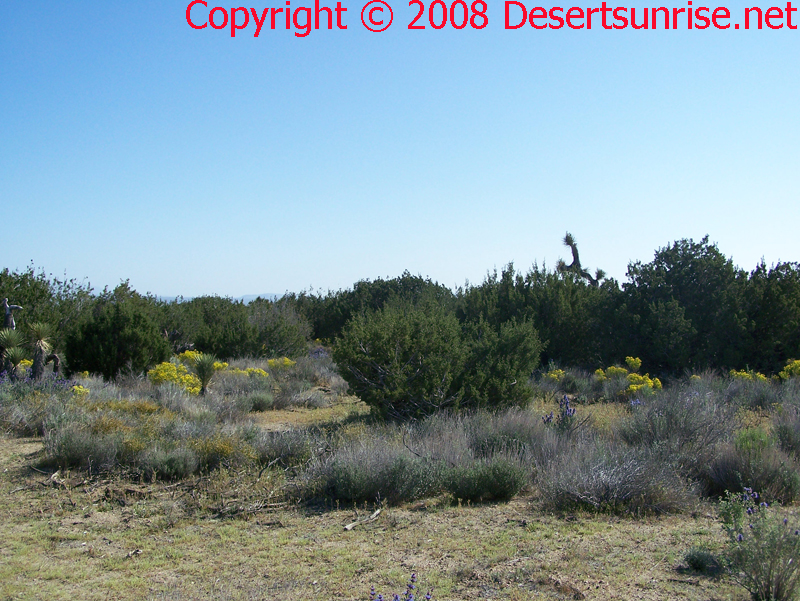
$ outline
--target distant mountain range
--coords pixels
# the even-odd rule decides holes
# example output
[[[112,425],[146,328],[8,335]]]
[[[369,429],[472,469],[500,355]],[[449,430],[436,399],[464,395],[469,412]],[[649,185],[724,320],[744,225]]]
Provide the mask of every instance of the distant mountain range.
[[[241,301],[248,304],[258,298],[267,299],[273,301],[281,298],[283,294],[266,293],[262,294],[254,294],[246,295],[232,299],[236,301]],[[181,297],[173,296],[156,296],[159,300],[167,302],[172,302]],[[190,300],[194,297],[183,297],[184,302]]]

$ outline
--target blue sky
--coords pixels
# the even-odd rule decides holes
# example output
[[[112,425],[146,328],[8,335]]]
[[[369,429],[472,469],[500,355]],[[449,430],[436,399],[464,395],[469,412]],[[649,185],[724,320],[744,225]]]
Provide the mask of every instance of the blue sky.
[[[263,29],[258,39],[252,26],[231,38],[229,30],[193,30],[184,19],[188,1],[132,2],[5,0],[0,28],[0,203],[3,219],[1,267],[21,269],[32,263],[52,273],[88,280],[98,289],[128,278],[135,289],[162,295],[247,294],[347,287],[361,278],[394,277],[406,269],[452,286],[481,281],[488,270],[512,261],[520,268],[569,256],[561,241],[566,230],[577,237],[584,264],[623,279],[629,260],[651,261],[654,250],[677,239],[709,237],[737,264],[751,270],[758,261],[800,260],[800,30],[562,30],[503,29],[503,2],[489,1],[487,28],[408,31],[415,9],[395,0],[393,25],[383,33],[369,33],[359,21],[361,3],[344,0],[346,31],[320,29],[301,39],[293,31]],[[745,4],[730,2],[735,23]],[[258,10],[285,3],[247,3]],[[293,8],[312,3],[293,0]]]

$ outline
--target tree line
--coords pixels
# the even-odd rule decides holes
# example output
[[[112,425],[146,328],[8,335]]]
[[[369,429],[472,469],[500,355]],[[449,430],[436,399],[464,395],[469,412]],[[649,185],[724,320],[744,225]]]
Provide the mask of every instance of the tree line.
[[[459,382],[460,390],[471,389],[474,397],[485,398],[508,393],[509,382],[520,381],[536,363],[595,368],[623,362],[625,356],[640,356],[649,371],[664,376],[709,369],[723,370],[749,368],[768,373],[778,372],[788,360],[800,357],[800,264],[786,261],[768,267],[763,261],[750,271],[738,267],[705,237],[699,243],[686,238],[656,250],[651,262],[631,261],[622,284],[598,271],[594,277],[581,267],[574,238],[568,236],[564,241],[574,252],[571,266],[560,262],[553,270],[536,265],[522,272],[512,264],[488,274],[482,283],[453,290],[429,279],[406,272],[393,279],[362,280],[341,291],[290,293],[277,300],[259,299],[248,304],[217,296],[167,301],[135,292],[126,282],[96,294],[88,284],[46,275],[33,269],[0,271],[0,295],[25,308],[17,316],[18,328],[34,322],[50,323],[56,331],[52,345],[64,354],[68,369],[94,371],[111,378],[124,368],[140,371],[185,344],[220,357],[295,355],[305,353],[311,339],[321,339],[335,348],[340,360],[355,361],[357,353],[340,350],[350,344],[397,345],[399,340],[380,342],[376,325],[408,340],[428,337],[428,354],[455,353],[449,360],[461,366],[461,371],[485,371],[482,382]],[[369,372],[350,376],[352,383],[370,379]],[[449,383],[440,381],[443,395],[453,391]]]

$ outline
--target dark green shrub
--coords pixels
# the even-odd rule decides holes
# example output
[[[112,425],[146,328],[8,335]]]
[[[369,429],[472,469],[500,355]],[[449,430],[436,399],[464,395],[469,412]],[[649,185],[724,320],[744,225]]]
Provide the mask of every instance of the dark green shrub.
[[[313,338],[331,341],[341,335],[347,322],[357,315],[367,312],[380,310],[388,303],[395,302],[399,299],[415,304],[426,298],[441,305],[452,305],[454,301],[453,292],[444,286],[418,275],[413,277],[407,270],[401,276],[391,279],[361,280],[355,283],[351,289],[335,291],[328,291],[326,295],[302,292],[298,295],[289,294],[284,297],[296,307],[298,311],[308,319],[312,326]]]
[[[538,363],[543,346],[532,322],[524,319],[518,322],[514,317],[494,328],[482,318],[477,323],[467,324],[464,328],[468,352],[464,368],[460,376],[465,404],[478,407],[496,407],[526,404],[533,395],[529,380]]]
[[[171,303],[163,309],[167,315],[164,319],[164,327],[172,332],[171,337],[178,343],[193,343],[196,350],[212,354],[222,358],[228,358],[250,356],[254,354],[255,331],[248,318],[248,308],[243,302],[217,296],[203,296],[184,301]]]
[[[54,328],[52,343],[57,352],[63,349],[64,336],[80,318],[83,312],[91,306],[92,288],[88,283],[75,280],[59,279],[41,269],[37,272],[32,265],[21,271],[10,271],[6,268],[0,269],[0,299],[8,297],[11,304],[21,305],[24,310],[15,314],[18,330],[24,331],[29,323],[42,322],[52,324]]]
[[[528,472],[519,462],[509,458],[496,455],[490,458],[477,461],[450,469],[444,478],[447,491],[457,500],[476,502],[495,501],[505,501],[509,500],[522,490],[528,482]]]
[[[459,324],[455,316],[440,305],[428,302],[416,306],[408,302],[388,303],[383,309],[353,317],[334,346],[333,356],[350,388],[381,417],[393,419],[419,418],[447,406],[457,407],[462,397],[459,381],[463,373],[466,350],[462,342]]]
[[[289,299],[281,299],[274,302],[259,298],[247,305],[248,319],[254,331],[254,351],[256,355],[266,357],[298,357],[306,353],[310,339],[311,327],[307,319],[300,314]]]
[[[691,569],[697,572],[708,575],[715,575],[719,573],[721,569],[720,563],[712,553],[705,549],[693,547],[684,556],[684,560]]]
[[[145,372],[148,367],[166,360],[170,353],[169,344],[157,327],[152,312],[151,301],[132,291],[126,282],[111,292],[105,291],[96,301],[90,315],[66,336],[67,367],[70,373],[85,371],[101,374],[105,380],[113,380],[123,369],[138,374]]]

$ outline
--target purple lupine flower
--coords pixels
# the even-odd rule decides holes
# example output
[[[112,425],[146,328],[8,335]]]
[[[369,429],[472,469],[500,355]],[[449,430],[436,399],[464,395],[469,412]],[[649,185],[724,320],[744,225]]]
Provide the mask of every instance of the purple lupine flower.
[[[737,537],[737,541],[740,542],[742,542],[744,537],[742,533],[739,533]]]

